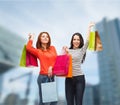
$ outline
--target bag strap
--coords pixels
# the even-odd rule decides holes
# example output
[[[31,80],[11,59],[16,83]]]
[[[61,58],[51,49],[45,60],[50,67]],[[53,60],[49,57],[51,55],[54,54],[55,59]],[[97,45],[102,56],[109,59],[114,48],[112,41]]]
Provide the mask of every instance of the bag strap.
[[[54,82],[54,76],[50,77],[49,76],[46,80],[46,82]]]

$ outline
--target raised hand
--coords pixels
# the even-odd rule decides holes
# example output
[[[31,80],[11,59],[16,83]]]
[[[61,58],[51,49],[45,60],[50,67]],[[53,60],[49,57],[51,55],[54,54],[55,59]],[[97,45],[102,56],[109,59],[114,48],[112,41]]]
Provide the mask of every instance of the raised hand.
[[[35,35],[33,32],[33,34],[29,33],[28,36],[29,36],[29,40],[33,40]]]
[[[90,22],[88,26],[87,39],[89,42],[89,38],[91,27],[95,26],[95,23],[94,22]]]

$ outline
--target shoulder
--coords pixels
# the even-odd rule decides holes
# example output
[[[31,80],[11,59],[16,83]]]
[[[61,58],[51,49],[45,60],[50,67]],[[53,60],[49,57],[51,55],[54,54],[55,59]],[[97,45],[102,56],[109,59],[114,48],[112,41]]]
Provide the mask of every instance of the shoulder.
[[[55,49],[55,47],[54,46],[50,46],[50,49]]]

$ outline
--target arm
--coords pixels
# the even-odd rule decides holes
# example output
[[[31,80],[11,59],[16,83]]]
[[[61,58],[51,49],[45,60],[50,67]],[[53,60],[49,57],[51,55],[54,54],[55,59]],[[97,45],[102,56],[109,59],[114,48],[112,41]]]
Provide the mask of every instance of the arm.
[[[82,48],[82,52],[84,55],[88,47],[89,41],[87,39],[83,47]]]
[[[68,50],[69,50],[67,46],[63,46],[62,50],[62,54],[68,54],[69,53]]]
[[[92,22],[90,22],[88,28],[87,35],[87,39],[86,39],[89,43],[89,40],[91,28],[92,27],[96,24]]]
[[[51,77],[52,76],[52,72],[53,68],[51,65],[48,69],[48,77]]]
[[[85,43],[83,47],[82,46],[83,53],[85,53],[88,47],[90,34],[91,28],[92,27],[96,24],[92,22],[90,22],[88,28],[87,34],[87,38]]]
[[[50,77],[54,74],[52,73],[53,71],[53,67],[55,62],[51,64],[48,69],[48,77]],[[54,46],[51,46],[52,51],[53,51],[55,56],[57,56],[57,52]]]
[[[57,55],[57,52],[54,46],[51,47],[53,48],[56,55]]]
[[[34,40],[33,35],[29,34],[29,40],[26,46],[26,48],[28,51],[36,56],[38,55],[38,50],[36,49],[32,46],[33,42],[33,38]]]

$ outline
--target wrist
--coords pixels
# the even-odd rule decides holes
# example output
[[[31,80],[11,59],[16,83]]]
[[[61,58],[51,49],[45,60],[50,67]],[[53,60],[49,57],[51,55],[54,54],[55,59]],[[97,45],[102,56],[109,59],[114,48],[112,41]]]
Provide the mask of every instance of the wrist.
[[[50,67],[47,69],[51,71],[53,68],[52,66],[48,66]]]
[[[52,71],[53,67],[52,66],[49,67]]]

